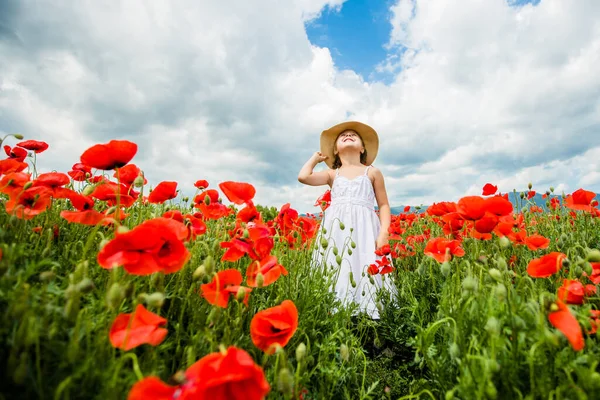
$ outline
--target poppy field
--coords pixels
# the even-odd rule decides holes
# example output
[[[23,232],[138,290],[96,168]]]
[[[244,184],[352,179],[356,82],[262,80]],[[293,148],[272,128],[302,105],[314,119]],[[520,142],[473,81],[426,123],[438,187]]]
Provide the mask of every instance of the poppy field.
[[[377,251],[382,260],[365,268],[364,280],[378,273],[395,284],[398,293],[379,292],[377,302],[382,319],[374,321],[339,302],[330,288],[336,277],[337,266],[313,263],[314,252],[334,252],[339,264],[345,252],[359,251],[357,242],[338,249],[319,228],[320,214],[329,206],[328,192],[315,201],[316,215],[303,215],[286,204],[276,208],[253,203],[257,191],[251,182],[208,182],[199,175],[194,196],[181,196],[176,178],[150,186],[141,166],[134,164],[139,145],[122,139],[95,145],[83,152],[68,172],[44,171],[43,158],[49,143],[8,134],[0,143],[6,156],[0,163],[0,308],[4,312],[0,329],[0,399],[252,399],[595,399],[600,389],[600,295],[600,214],[596,193],[582,188],[565,195],[543,188],[545,205],[533,203],[534,187],[515,193],[516,203],[490,183],[483,186],[481,195],[464,197],[455,202],[441,200],[426,208],[391,216],[390,243]]]

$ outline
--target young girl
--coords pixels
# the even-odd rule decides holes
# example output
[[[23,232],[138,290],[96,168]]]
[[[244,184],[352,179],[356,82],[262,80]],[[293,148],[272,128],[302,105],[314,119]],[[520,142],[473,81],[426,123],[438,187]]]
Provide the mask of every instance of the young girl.
[[[377,257],[375,251],[388,243],[388,230],[391,218],[389,205],[382,172],[371,165],[377,154],[378,148],[378,136],[374,129],[367,125],[359,122],[345,122],[332,127],[321,134],[321,151],[314,154],[301,169],[298,176],[300,182],[312,186],[327,185],[331,186],[331,204],[325,211],[322,223],[321,237],[327,238],[328,246],[322,257],[320,240],[317,241],[316,258],[318,262],[324,262],[329,266],[339,267],[339,274],[335,286],[336,295],[344,303],[356,302],[359,306],[359,310],[367,313],[372,319],[379,319],[379,314],[376,304],[376,292],[383,287],[382,277],[378,274],[371,277],[367,272],[368,266],[376,262]],[[313,172],[314,167],[323,160],[331,169],[319,172]],[[375,199],[379,209],[379,219],[374,208]],[[343,259],[340,267],[338,254]],[[391,285],[386,285],[387,289],[392,289]]]

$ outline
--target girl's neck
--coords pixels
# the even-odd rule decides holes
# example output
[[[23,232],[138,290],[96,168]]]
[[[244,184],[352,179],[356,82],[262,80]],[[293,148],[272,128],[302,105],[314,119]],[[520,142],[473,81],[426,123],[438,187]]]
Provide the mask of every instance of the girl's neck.
[[[352,152],[354,153],[346,154],[339,154],[340,159],[342,166],[346,167],[350,166],[360,166],[362,165],[360,161],[360,153],[358,153]]]

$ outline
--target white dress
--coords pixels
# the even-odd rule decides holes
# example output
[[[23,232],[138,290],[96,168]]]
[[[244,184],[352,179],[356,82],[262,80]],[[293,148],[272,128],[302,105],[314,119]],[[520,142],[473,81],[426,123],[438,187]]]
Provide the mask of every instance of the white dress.
[[[384,286],[381,274],[370,276],[367,271],[369,265],[375,262],[379,257],[375,255],[376,242],[380,229],[380,222],[374,208],[375,202],[375,195],[372,183],[368,175],[369,165],[363,174],[351,179],[339,175],[338,169],[331,188],[331,203],[324,213],[321,229],[316,243],[315,258],[317,262],[325,262],[329,269],[334,268],[337,273],[334,290],[338,298],[345,304],[353,302],[359,304],[359,312],[366,312],[372,319],[379,319],[379,312],[376,306],[376,292]],[[389,274],[385,276],[385,285],[388,290],[394,290],[390,282],[392,276]],[[321,244],[321,238],[325,238],[329,243],[325,250]],[[339,259],[334,252],[335,247],[342,260],[341,266],[337,263]],[[357,284],[353,288],[352,280]]]

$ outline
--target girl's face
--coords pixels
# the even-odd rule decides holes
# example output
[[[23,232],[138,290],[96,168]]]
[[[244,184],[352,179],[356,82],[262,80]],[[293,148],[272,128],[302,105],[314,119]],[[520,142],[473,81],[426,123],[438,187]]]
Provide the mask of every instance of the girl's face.
[[[362,139],[359,134],[353,131],[349,130],[341,133],[338,137],[336,141],[336,148],[338,152],[344,149],[354,148],[361,152],[362,152],[364,148],[363,144]]]

